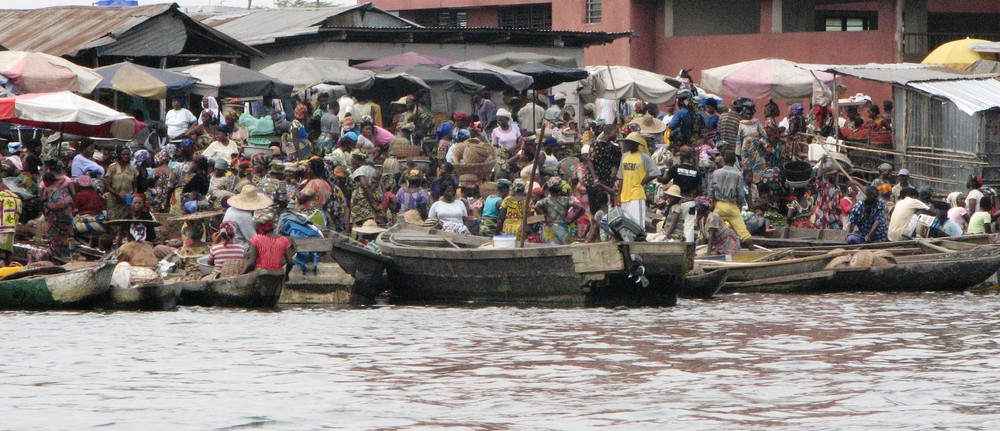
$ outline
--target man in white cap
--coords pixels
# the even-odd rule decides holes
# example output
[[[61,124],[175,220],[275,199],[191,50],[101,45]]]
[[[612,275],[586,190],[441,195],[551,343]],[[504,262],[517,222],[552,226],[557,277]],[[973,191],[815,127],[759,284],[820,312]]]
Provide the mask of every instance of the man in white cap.
[[[910,173],[908,169],[904,168],[898,171],[897,176],[897,184],[892,187],[891,192],[892,198],[892,202],[896,202],[900,200],[900,195],[901,191],[912,186],[909,183]]]
[[[648,154],[639,151],[640,145],[645,145],[645,139],[637,132],[633,132],[621,141],[623,153],[617,174],[620,206],[624,214],[638,226],[645,228],[646,200],[645,185],[660,176],[661,172]]]
[[[563,108],[565,107],[567,95],[563,92],[558,92],[553,97],[554,102],[545,112],[545,120],[554,123],[562,120],[562,116]]]
[[[253,212],[270,207],[273,203],[272,198],[264,193],[260,193],[257,187],[253,185],[248,184],[243,186],[239,194],[229,198],[225,201],[229,206],[223,218],[223,221],[232,221],[237,227],[234,241],[244,245],[248,245],[250,240],[256,233],[256,231],[253,219]]]

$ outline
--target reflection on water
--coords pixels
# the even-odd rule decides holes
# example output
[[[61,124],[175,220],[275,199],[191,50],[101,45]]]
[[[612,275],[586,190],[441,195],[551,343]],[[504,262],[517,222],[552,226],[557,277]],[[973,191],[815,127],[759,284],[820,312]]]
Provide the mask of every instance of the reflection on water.
[[[736,295],[709,302],[685,301],[669,309],[541,309],[479,308],[287,309],[277,312],[184,309],[171,313],[2,313],[0,319],[0,428],[5,429],[435,429],[788,429],[994,429],[1000,421],[1000,310],[998,297],[967,294],[883,295],[846,294],[823,296]]]

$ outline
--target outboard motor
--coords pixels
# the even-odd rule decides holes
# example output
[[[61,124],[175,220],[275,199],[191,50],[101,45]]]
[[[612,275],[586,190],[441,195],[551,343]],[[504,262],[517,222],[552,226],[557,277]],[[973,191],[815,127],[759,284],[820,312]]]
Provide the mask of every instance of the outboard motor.
[[[614,207],[609,210],[607,217],[607,223],[611,231],[617,239],[626,242],[639,242],[645,240],[645,229],[637,224],[632,220],[625,216],[620,207]],[[629,278],[645,287],[649,286],[649,282],[645,275],[644,263],[641,256],[637,254],[630,254]]]

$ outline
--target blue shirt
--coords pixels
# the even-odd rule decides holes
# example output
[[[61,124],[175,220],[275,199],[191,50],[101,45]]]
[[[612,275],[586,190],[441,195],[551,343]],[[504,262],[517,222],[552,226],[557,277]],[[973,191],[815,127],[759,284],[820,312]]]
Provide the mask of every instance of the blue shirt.
[[[494,218],[499,219],[499,205],[503,198],[499,196],[488,196],[485,200],[482,215],[484,217]]]

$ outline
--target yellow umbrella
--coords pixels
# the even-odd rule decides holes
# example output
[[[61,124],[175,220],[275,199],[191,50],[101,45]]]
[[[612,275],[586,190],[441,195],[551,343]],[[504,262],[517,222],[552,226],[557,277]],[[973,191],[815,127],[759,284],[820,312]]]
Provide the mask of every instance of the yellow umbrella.
[[[926,64],[941,65],[959,69],[965,69],[977,60],[997,60],[996,55],[988,53],[979,53],[972,50],[971,45],[981,43],[990,43],[990,41],[979,39],[966,38],[945,43],[933,50],[921,63]]]

